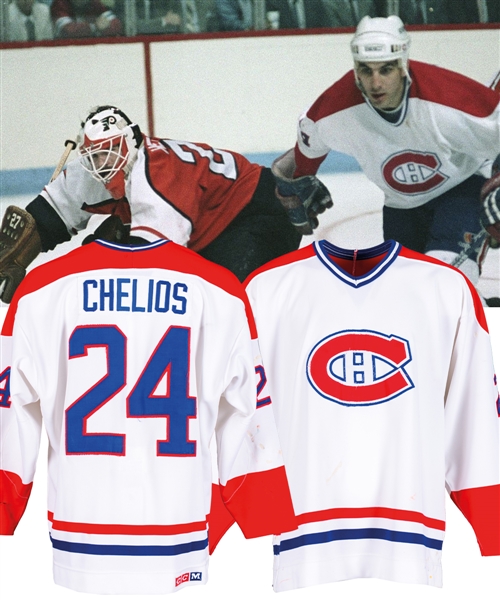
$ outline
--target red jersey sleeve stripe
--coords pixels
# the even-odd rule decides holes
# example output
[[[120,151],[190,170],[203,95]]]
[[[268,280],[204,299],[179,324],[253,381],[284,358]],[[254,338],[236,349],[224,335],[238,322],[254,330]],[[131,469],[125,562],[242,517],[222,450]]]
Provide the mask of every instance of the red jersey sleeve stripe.
[[[12,472],[4,470],[0,470],[0,535],[12,535],[26,508],[31,492],[33,483],[24,484],[19,476]]]
[[[495,556],[500,555],[500,484],[497,485],[474,488],[451,492],[451,498],[472,526],[476,535],[482,556]]]

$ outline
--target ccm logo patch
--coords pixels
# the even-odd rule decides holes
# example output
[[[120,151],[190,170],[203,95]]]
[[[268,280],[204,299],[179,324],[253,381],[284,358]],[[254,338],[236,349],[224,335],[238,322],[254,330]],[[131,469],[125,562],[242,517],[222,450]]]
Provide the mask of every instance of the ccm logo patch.
[[[176,578],[175,583],[176,587],[186,582],[191,581],[196,581],[201,582],[202,580],[202,572],[188,572]]]
[[[327,399],[346,406],[366,406],[388,401],[413,388],[414,385],[404,368],[412,359],[408,341],[400,337],[367,330],[344,330],[323,338],[312,350],[307,361],[307,376],[311,385],[319,394]]]
[[[408,195],[415,195],[428,192],[442,185],[449,177],[440,171],[441,163],[436,154],[414,151],[404,151],[393,155],[386,160],[382,166],[382,171],[383,177],[389,187],[398,192]]]

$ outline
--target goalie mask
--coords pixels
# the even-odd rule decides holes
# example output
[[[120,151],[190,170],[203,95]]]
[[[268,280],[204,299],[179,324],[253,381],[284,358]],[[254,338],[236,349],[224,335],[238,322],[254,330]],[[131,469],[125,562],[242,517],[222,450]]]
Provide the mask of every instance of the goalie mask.
[[[366,16],[359,22],[353,39],[351,43],[351,50],[355,64],[362,62],[390,62],[397,60],[405,75],[409,78],[408,66],[410,39],[402,21],[398,16],[393,15],[386,18],[379,17],[373,18]],[[357,80],[356,69],[355,74]]]
[[[97,180],[103,183],[115,199],[125,196],[125,176],[129,174],[137,156],[138,149],[142,143],[142,136],[138,125],[132,123],[124,113],[114,106],[100,106],[93,110],[82,125],[81,140],[78,150],[82,167],[87,171]]]

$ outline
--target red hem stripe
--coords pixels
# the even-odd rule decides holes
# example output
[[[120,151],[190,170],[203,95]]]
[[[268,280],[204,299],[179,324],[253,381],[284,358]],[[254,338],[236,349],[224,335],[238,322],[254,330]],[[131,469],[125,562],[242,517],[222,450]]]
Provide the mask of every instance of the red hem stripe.
[[[190,523],[171,525],[139,525],[107,524],[83,523],[55,520],[53,512],[48,511],[48,519],[52,524],[52,529],[75,533],[97,534],[108,535],[177,535],[206,530],[207,526],[207,520],[203,521]]]
[[[444,531],[445,529],[445,522],[441,520],[430,518],[419,512],[379,507],[369,507],[365,508],[338,508],[306,513],[297,516],[299,525],[313,522],[337,519],[364,518],[381,518],[419,523],[431,528]]]

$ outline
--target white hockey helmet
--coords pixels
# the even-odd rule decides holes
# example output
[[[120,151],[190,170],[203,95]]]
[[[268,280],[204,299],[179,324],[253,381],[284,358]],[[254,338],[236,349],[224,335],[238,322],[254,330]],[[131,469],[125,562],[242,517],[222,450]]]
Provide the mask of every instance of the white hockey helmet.
[[[386,18],[380,17],[373,18],[366,16],[359,22],[354,37],[351,42],[351,50],[355,63],[362,62],[387,62],[398,60],[400,66],[409,78],[408,66],[410,42],[410,38],[399,16],[392,15]]]
[[[80,141],[78,149],[81,164],[84,169],[91,173],[93,177],[107,185],[119,171],[123,170],[125,174],[129,173],[137,156],[137,152],[142,143],[142,136],[139,126],[135,124],[118,108],[110,105],[106,105],[93,108],[81,126]]]

